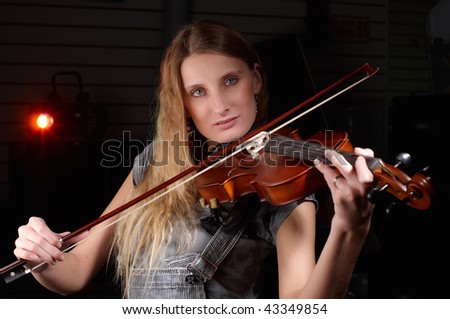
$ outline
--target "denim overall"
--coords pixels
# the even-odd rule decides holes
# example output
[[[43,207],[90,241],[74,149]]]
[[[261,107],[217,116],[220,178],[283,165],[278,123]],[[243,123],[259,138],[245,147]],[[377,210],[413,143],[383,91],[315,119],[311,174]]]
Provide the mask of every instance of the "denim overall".
[[[245,228],[233,248],[214,271],[212,278],[205,280],[194,271],[190,267],[205,249],[213,234],[204,229],[198,221],[194,222],[192,229],[195,234],[196,241],[191,252],[181,255],[169,254],[157,269],[137,269],[132,281],[129,293],[129,298],[185,299],[196,298],[272,298],[277,296],[276,276],[276,255],[275,238],[277,230],[297,205],[303,201],[311,201],[316,202],[313,194],[300,201],[277,207],[263,201],[257,211],[247,222]],[[149,145],[135,160],[135,164],[133,168],[133,178],[135,184],[139,183],[143,176],[151,152]],[[200,217],[209,214],[207,210],[199,205],[196,207]],[[168,243],[176,248],[176,241],[184,239],[173,236],[173,243]]]

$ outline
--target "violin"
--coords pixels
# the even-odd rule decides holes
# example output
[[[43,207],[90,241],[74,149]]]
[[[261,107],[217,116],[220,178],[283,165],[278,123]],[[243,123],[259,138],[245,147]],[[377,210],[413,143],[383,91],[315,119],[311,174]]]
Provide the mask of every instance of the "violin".
[[[334,150],[341,155],[353,166],[358,156],[355,155],[347,133],[343,131],[333,131],[319,132],[302,141],[297,130],[290,131],[285,129],[287,135],[275,134],[269,139],[265,140],[263,147],[259,147],[258,151],[251,149],[246,152],[242,152],[230,158],[212,171],[198,176],[195,180],[196,187],[202,198],[202,205],[216,207],[218,203],[233,202],[242,196],[251,193],[256,193],[261,201],[266,201],[274,205],[283,205],[294,201],[316,192],[326,185],[323,175],[314,167],[313,160],[327,161],[324,155],[326,150]],[[401,202],[415,209],[422,210],[428,209],[431,204],[431,196],[433,191],[429,177],[423,172],[417,172],[411,178],[396,166],[385,163],[379,158],[364,157],[368,166],[374,175],[375,183],[369,197],[374,201],[376,192],[387,191]]]
[[[303,141],[297,131],[288,130],[289,124],[369,78],[379,70],[366,63],[319,92],[305,101],[246,135],[239,140],[230,144],[168,180],[65,236],[61,240],[65,242],[137,204],[150,196],[156,195],[140,207],[144,207],[178,187],[173,185],[176,181],[178,186],[194,180],[199,193],[206,205],[217,205],[217,202],[234,201],[241,196],[251,193],[256,193],[260,199],[278,205],[294,201],[312,193],[324,186],[325,180],[311,162],[316,158],[325,161],[324,155],[325,149],[335,149],[353,165],[356,158],[346,132],[320,132]],[[385,164],[380,158],[365,158],[378,184],[373,189],[380,192],[387,191],[404,203],[415,209],[424,210],[430,206],[432,191],[430,178],[420,172],[410,177],[394,165]],[[26,261],[18,260],[0,269],[0,273],[7,284],[29,273],[45,264],[44,262],[31,269],[26,267]],[[277,124],[350,79],[362,73],[366,75],[295,117],[274,128]],[[80,241],[65,248],[64,253],[80,243]],[[112,226],[113,222],[105,227]]]

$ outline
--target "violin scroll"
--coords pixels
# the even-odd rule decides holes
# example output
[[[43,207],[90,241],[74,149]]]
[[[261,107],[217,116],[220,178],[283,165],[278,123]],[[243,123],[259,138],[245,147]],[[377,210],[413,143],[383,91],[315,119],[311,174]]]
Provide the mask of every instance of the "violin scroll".
[[[379,194],[386,191],[399,200],[397,204],[395,202],[388,208],[387,213],[389,214],[395,206],[399,203],[407,205],[418,210],[425,210],[429,208],[431,204],[431,198],[433,193],[433,189],[431,183],[431,179],[428,173],[429,167],[424,168],[410,177],[398,168],[402,165],[408,166],[411,160],[409,154],[403,153],[397,157],[398,162],[394,165],[391,165],[381,162],[378,168],[373,171],[374,176],[378,182],[376,186],[369,194],[369,198],[372,202],[376,202]]]

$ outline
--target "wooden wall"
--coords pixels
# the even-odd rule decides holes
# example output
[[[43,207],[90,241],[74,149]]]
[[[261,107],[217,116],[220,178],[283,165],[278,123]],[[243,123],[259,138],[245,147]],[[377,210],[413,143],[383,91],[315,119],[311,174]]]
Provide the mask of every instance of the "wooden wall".
[[[103,140],[114,139],[123,140],[126,133],[129,139],[144,140],[149,137],[149,125],[155,80],[159,58],[163,48],[164,0],[85,1],[28,0],[0,1],[0,204],[7,208],[9,199],[9,152],[11,143],[21,143],[30,139],[30,133],[26,129],[26,114],[30,106],[47,103],[48,95],[52,90],[51,82],[53,74],[63,71],[76,71],[81,75],[84,89],[90,96],[90,103],[104,107],[108,116],[108,125]],[[333,126],[354,132],[355,140],[383,152],[385,148],[384,125],[375,124],[383,120],[386,105],[385,101],[387,10],[387,0],[369,0],[319,1],[313,2],[315,11],[309,13],[306,0],[239,1],[235,0],[224,2],[218,1],[196,0],[186,3],[189,18],[208,18],[221,20],[241,29],[254,43],[287,34],[297,34],[312,43],[311,50],[305,42],[305,50],[313,78],[318,89],[324,88],[343,75],[366,62],[380,67],[380,72],[368,83],[355,89],[340,100],[342,105],[328,115]],[[72,103],[78,91],[77,83],[72,76],[58,76],[57,81],[57,92],[66,103]],[[367,111],[371,114],[371,129],[363,132],[361,115]],[[358,19],[367,21],[363,36],[347,33],[357,32]],[[376,130],[377,139],[371,139],[372,129]],[[349,27],[339,25],[348,19]]]
[[[414,1],[396,0],[389,2],[389,32],[388,53],[389,67],[388,84],[389,82],[388,98],[392,99],[393,96],[430,93],[430,73],[428,53],[428,41],[426,29],[426,23],[429,12],[432,6],[439,1],[435,0],[423,1]]]

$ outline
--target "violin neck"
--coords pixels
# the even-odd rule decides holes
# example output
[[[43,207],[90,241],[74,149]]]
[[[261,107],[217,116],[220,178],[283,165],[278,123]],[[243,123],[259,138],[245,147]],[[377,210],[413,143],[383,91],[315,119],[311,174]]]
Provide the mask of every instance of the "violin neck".
[[[294,139],[284,136],[277,136],[272,138],[271,138],[265,146],[265,151],[271,153],[305,161],[305,164],[311,164],[316,159],[323,161],[328,165],[331,165],[331,162],[325,158],[324,154],[326,150],[333,150],[340,154],[354,167],[358,155],[353,153],[325,146],[308,141]],[[383,165],[383,161],[379,158],[365,157],[368,167],[372,172]]]

